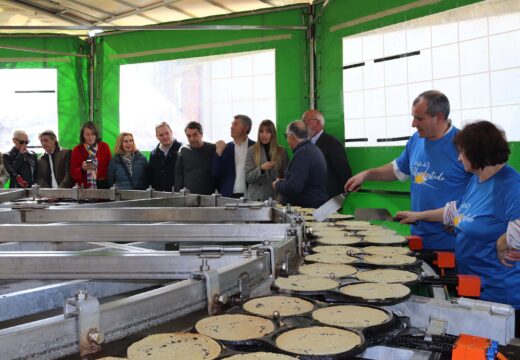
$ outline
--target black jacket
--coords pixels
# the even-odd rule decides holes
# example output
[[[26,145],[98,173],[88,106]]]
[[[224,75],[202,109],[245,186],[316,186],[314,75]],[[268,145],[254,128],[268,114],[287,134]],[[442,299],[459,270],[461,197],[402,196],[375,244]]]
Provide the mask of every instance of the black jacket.
[[[150,184],[156,191],[167,191],[171,192],[175,183],[175,168],[178,155],[178,151],[182,145],[178,140],[174,140],[166,157],[163,152],[159,147],[159,144],[150,154],[150,159],[148,169],[148,173]]]
[[[29,187],[37,182],[38,174],[37,157],[35,153],[31,151],[25,153],[21,153],[14,147],[7,153],[3,154],[3,160],[5,168],[10,176],[10,188],[20,188],[15,178],[19,175],[27,182]]]
[[[327,165],[327,186],[328,194],[330,198],[344,192],[344,185],[348,179],[352,176],[352,171],[346,156],[344,144],[341,144],[339,140],[323,131],[316,142],[316,145],[322,152],[325,158]]]

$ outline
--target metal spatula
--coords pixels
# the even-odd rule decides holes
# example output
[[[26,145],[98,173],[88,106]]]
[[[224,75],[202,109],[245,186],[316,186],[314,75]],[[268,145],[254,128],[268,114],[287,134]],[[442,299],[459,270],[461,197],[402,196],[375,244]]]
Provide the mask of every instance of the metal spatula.
[[[318,221],[324,221],[331,214],[335,212],[339,209],[342,208],[344,200],[348,196],[349,192],[345,192],[347,193],[340,194],[330,199],[313,212],[314,218]]]
[[[355,208],[355,220],[363,220],[367,221],[373,220],[396,221],[396,220],[387,209],[379,208]]]

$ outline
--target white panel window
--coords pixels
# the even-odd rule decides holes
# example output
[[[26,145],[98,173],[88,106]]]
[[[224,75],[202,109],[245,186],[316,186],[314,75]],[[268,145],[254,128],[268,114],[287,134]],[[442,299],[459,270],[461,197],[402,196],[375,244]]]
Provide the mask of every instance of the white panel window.
[[[512,68],[514,69],[491,72],[491,81],[492,103],[494,106],[507,105],[518,103],[518,97],[520,93],[520,68]]]
[[[387,87],[385,90],[386,109],[385,114],[389,116],[404,115],[410,113],[410,104],[408,100],[408,90],[406,85],[400,85],[402,86]]]
[[[516,30],[520,28],[520,12],[514,12],[510,13],[502,14],[491,16],[489,18],[489,34],[492,35],[506,32]]]
[[[445,23],[432,26],[431,30],[432,36],[432,46],[434,47],[442,45],[452,44],[458,42],[458,26],[456,22],[448,22],[450,23]]]
[[[350,68],[344,70],[344,79],[343,77],[344,85],[344,91],[350,91],[363,90],[364,86],[363,73],[364,69],[360,66],[358,67]]]
[[[387,138],[386,121],[384,117],[378,118],[373,118],[367,119],[366,124],[366,133],[370,135],[367,146],[376,146],[377,142],[377,139],[383,139]]]
[[[431,51],[431,50],[424,50],[417,56],[412,56],[407,58],[408,83],[420,82],[432,79]]]
[[[363,61],[363,40],[361,37],[345,38],[343,41],[343,58],[346,64],[352,64],[359,63]]]
[[[344,108],[345,116],[350,119],[361,118],[365,117],[364,108],[364,95],[363,91],[357,91],[344,94]]]
[[[386,89],[382,88],[375,89],[364,91],[365,115],[367,118],[374,117],[385,117],[385,90]]]
[[[489,108],[490,104],[490,93],[489,74],[487,73],[472,75],[461,77],[461,105],[462,109],[467,109],[483,107]]]
[[[518,124],[518,119],[520,119],[520,105],[514,105],[510,106],[501,106],[492,108],[492,122],[502,125],[502,129],[506,132],[506,134],[508,141],[517,141],[517,139],[520,139],[520,127]]]
[[[488,35],[488,24],[487,18],[478,18],[476,19],[464,20],[459,23],[459,40],[462,41],[484,37]]]
[[[346,125],[348,128],[345,132],[345,137],[347,140],[350,139],[355,139],[366,138],[365,121],[364,119],[354,119],[350,120],[346,120]],[[356,146],[357,143],[351,143],[355,146]],[[366,142],[365,144],[364,142],[362,146],[366,146]]]
[[[30,142],[29,146],[41,146],[37,136],[45,130],[51,130],[58,134],[57,78],[57,69],[0,69],[0,135],[0,151],[5,152],[9,151],[14,145],[12,141],[12,135],[15,130],[23,130],[27,133]],[[41,152],[41,149],[35,149],[36,152]]]
[[[363,38],[363,60],[373,60],[384,56],[384,43],[383,34],[377,34],[373,35],[369,35]]]
[[[363,70],[364,88],[367,89],[380,87],[384,86],[384,62],[375,63],[372,61],[363,66]]]
[[[471,74],[489,71],[489,62],[488,39],[487,37],[460,43],[460,71],[461,75]]]
[[[520,44],[520,30],[492,36],[489,38],[490,56],[490,62],[491,70],[496,70],[514,67],[520,67],[520,47],[516,44]]]
[[[407,58],[400,58],[384,62],[385,72],[385,86],[391,86],[395,85],[404,84],[407,82],[406,74],[407,74]]]
[[[520,2],[509,1],[505,2],[489,1],[463,7],[343,39],[350,49],[356,49],[359,59],[359,43],[362,42],[363,66],[344,70],[344,76],[345,138],[366,137],[367,141],[347,142],[346,146],[378,146],[401,145],[405,141],[391,142],[377,142],[378,137],[400,138],[414,133],[410,114],[413,100],[422,92],[432,89],[439,90],[446,94],[450,101],[452,123],[459,128],[468,122],[477,119],[487,119],[504,128],[510,141],[520,141],[520,65]],[[354,64],[353,51],[344,51],[343,66]],[[395,58],[381,59],[395,54]]]
[[[133,132],[139,147],[144,150],[151,150],[158,144],[155,135],[155,124],[165,121],[171,125],[175,137],[185,143],[184,126],[191,121],[198,121],[203,125],[205,141],[214,142],[221,139],[230,142],[230,125],[235,114],[245,114],[253,119],[252,137],[256,138],[258,124],[265,119],[269,119],[276,123],[275,50],[268,50],[215,56],[127,65],[120,66],[120,130]]]
[[[405,53],[406,51],[406,31],[397,31],[395,32],[384,33],[384,56],[390,56]]]
[[[422,49],[427,49],[431,48],[431,27],[422,26],[418,27],[407,29],[406,33],[407,35],[406,39],[407,49],[408,52],[417,50]]]
[[[459,62],[453,60],[458,60],[459,56],[458,48],[458,44],[453,44],[449,45],[446,45],[435,48],[432,49],[433,78],[441,78],[457,76],[459,75]]]

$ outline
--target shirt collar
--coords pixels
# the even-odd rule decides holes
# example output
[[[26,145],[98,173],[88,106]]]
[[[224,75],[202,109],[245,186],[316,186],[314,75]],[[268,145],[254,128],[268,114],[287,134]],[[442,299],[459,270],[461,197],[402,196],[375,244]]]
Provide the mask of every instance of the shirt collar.
[[[321,130],[321,131],[311,138],[310,139],[313,144],[316,144],[317,141],[321,135],[324,131],[324,129]]]

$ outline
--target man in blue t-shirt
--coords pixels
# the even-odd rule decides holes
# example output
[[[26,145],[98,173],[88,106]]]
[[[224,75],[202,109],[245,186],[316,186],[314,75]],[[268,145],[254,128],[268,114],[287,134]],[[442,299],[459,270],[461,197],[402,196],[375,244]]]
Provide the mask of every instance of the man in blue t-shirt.
[[[412,108],[412,127],[418,129],[408,142],[402,154],[392,162],[377,168],[368,169],[350,178],[345,185],[345,191],[357,191],[364,181],[371,180],[375,181],[410,180],[411,206],[412,211],[422,211],[443,207],[446,202],[460,198],[467,187],[471,174],[464,171],[462,164],[458,160],[458,152],[453,142],[453,138],[459,130],[454,127],[449,119],[450,106],[448,98],[442,92],[431,90],[422,93],[414,100]],[[442,224],[421,221],[416,225],[412,225],[411,230],[412,234],[423,237],[424,249],[453,250],[455,235],[443,228]]]

